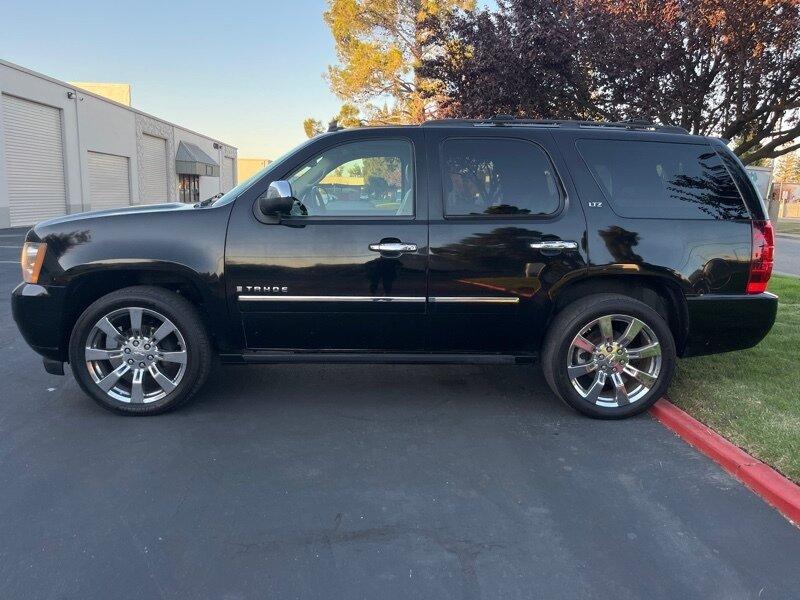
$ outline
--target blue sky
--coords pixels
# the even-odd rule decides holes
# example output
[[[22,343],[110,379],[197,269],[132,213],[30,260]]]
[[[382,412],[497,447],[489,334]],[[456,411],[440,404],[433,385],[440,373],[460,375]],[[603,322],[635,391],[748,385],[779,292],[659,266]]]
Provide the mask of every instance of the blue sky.
[[[4,5],[0,34],[0,58],[62,80],[124,82],[132,84],[132,104],[139,109],[237,146],[241,157],[275,157],[305,139],[301,123],[307,115],[327,119],[336,114],[341,103],[333,96],[322,76],[327,65],[336,61],[332,38],[322,18],[326,0],[184,2],[171,0],[116,3],[96,0],[56,1],[48,0],[14,0]]]

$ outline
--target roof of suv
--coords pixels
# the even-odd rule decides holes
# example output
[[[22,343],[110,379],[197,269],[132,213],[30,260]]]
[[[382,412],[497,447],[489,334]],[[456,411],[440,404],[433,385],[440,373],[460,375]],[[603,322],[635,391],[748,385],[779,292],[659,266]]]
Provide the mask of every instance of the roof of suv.
[[[383,125],[378,127],[383,128],[416,127],[507,127],[530,128],[556,128],[571,129],[616,130],[667,133],[687,135],[691,135],[684,127],[660,125],[645,120],[635,119],[617,122],[545,119],[521,119],[508,115],[499,115],[488,119],[442,119],[430,120],[418,125]],[[346,129],[333,123],[327,132],[331,133]]]
[[[560,128],[597,129],[613,129],[633,131],[646,131],[689,135],[688,131],[681,127],[660,125],[644,120],[634,119],[618,122],[545,119],[519,119],[509,115],[499,115],[488,119],[444,119],[427,121],[421,126],[430,127],[464,126],[483,127],[537,127]]]

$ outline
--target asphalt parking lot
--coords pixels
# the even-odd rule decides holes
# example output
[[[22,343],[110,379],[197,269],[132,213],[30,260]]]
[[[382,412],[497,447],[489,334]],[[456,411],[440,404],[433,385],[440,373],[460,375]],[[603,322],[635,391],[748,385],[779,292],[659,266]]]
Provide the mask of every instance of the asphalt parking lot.
[[[796,598],[800,592],[800,531],[736,481],[646,415],[623,422],[598,422],[578,416],[549,394],[538,370],[527,367],[328,365],[219,368],[196,401],[175,413],[152,418],[125,418],[108,413],[83,396],[71,378],[45,375],[37,356],[24,344],[11,318],[8,295],[19,279],[18,254],[22,235],[0,231],[0,408],[0,598],[184,598],[201,599],[298,598],[465,599],[488,598],[665,598]]]

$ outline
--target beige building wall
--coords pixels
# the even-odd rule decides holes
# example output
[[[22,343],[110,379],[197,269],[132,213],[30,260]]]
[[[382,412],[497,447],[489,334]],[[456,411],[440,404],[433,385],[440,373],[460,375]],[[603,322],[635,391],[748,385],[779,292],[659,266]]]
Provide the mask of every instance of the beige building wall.
[[[131,85],[127,83],[111,83],[89,82],[68,82],[70,84],[95,94],[127,106],[131,106]]]
[[[267,166],[271,162],[269,159],[251,158],[237,158],[237,182],[240,183],[244,181],[260,170]]]
[[[178,201],[178,177],[176,173],[175,156],[180,141],[196,144],[220,166],[221,175],[225,175],[225,189],[222,177],[204,176],[200,178],[201,200],[227,190],[236,179],[227,174],[235,172],[237,152],[236,148],[214,139],[194,132],[77,87],[0,59],[0,101],[7,96],[56,109],[60,112],[64,186],[66,195],[65,214],[92,210],[90,158],[94,152],[127,159],[128,167],[130,200],[132,205],[141,204],[143,199],[142,170],[144,134],[151,135],[165,139],[167,150],[168,195],[170,201]],[[12,198],[8,182],[6,131],[2,107],[0,107],[0,228],[10,227]]]

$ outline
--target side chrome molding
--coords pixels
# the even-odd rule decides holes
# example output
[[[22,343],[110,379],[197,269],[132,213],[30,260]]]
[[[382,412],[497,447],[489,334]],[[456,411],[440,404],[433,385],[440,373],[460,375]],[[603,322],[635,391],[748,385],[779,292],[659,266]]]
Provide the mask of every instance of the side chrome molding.
[[[479,296],[475,297],[463,296],[438,296],[438,297],[429,297],[430,302],[439,303],[484,303],[507,304],[515,304],[519,303],[520,299],[519,297],[514,297],[500,296],[496,297],[490,296]]]
[[[275,302],[382,302],[423,303],[427,300],[433,303],[478,303],[501,304],[519,304],[520,297],[466,296],[442,296],[426,298],[422,297],[382,296],[309,296],[271,295],[238,295],[238,301]]]
[[[237,298],[241,301],[264,301],[287,302],[385,302],[424,303],[427,299],[423,297],[381,296],[303,296],[279,295],[241,295]]]

